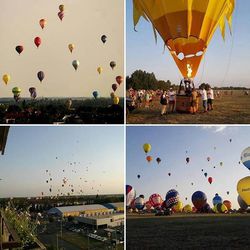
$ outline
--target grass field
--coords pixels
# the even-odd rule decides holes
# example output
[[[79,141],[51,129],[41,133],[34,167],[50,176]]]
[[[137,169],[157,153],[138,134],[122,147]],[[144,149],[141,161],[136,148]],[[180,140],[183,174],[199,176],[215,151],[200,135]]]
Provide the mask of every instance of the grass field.
[[[127,227],[126,232],[127,246],[126,250],[137,250],[141,249],[145,250],[152,249],[219,249],[250,249],[250,214],[233,214],[229,215],[223,214],[211,214],[207,215],[203,214],[184,215],[161,216],[147,215],[139,215],[127,214],[127,218],[126,223]]]
[[[228,95],[222,95],[221,97],[214,100],[214,110],[203,114],[201,104],[200,102],[199,111],[196,115],[175,113],[162,116],[161,117],[160,113],[161,106],[157,97],[154,99],[151,107],[146,109],[144,107],[136,109],[127,115],[127,123],[132,124],[250,124],[250,96],[244,95],[243,91],[239,91],[235,90],[232,95],[228,91]]]

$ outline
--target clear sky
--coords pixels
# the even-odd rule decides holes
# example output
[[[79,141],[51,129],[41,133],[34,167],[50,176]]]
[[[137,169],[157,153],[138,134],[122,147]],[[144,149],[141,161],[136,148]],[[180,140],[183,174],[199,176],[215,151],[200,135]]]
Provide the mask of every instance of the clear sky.
[[[240,179],[249,175],[249,171],[243,164],[239,164],[241,152],[249,146],[250,136],[250,127],[227,127],[221,126],[217,127],[177,126],[154,127],[150,126],[140,127],[141,126],[133,127],[129,126],[127,129],[127,151],[126,184],[131,185],[135,188],[137,195],[144,194],[147,200],[152,193],[159,193],[165,199],[166,192],[174,187],[180,194],[181,201],[185,204],[192,204],[191,199],[192,194],[198,190],[205,192],[208,198],[208,202],[212,207],[212,199],[217,192],[223,199],[227,199],[231,201],[234,208],[238,208],[237,197],[237,183]],[[149,154],[154,158],[152,162],[148,164],[143,147],[143,143],[150,143],[152,148]],[[213,178],[213,183],[210,185],[204,175],[205,172]],[[158,165],[156,161],[157,156],[161,158],[162,162]],[[186,157],[190,157],[190,163],[186,165]],[[137,178],[137,174],[141,175],[140,179]],[[220,166],[220,162],[223,162],[223,166]],[[207,157],[212,159],[208,162]],[[170,178],[167,173],[171,173]],[[187,202],[184,197],[188,198]],[[229,190],[229,195],[226,194]]]
[[[198,73],[195,79],[194,79],[197,83],[208,82],[213,85],[222,86],[226,86],[230,85],[237,86],[245,86],[250,87],[250,75],[249,77],[250,64],[249,60],[250,56],[250,35],[249,31],[250,21],[249,11],[250,7],[250,1],[242,0],[237,0],[235,12],[233,18],[233,36],[231,36],[229,31],[227,28],[226,41],[224,42],[218,29],[208,47],[205,57],[201,63]],[[135,29],[139,32],[134,32],[132,4],[132,0],[127,0],[127,13],[126,20],[127,26],[127,41],[126,50],[127,54],[126,59],[127,75],[129,75],[138,69],[145,70],[149,72],[154,72],[158,79],[169,80],[178,84],[181,78],[181,75],[167,48],[163,54],[163,43],[161,38],[159,35],[157,44],[156,45],[151,24],[142,18]]]
[[[15,127],[10,127],[8,139],[4,155],[0,156],[0,164],[1,168],[0,175],[0,197],[31,196],[37,196],[44,192],[44,195],[57,194],[59,188],[63,192],[67,192],[72,188],[67,185],[74,185],[74,194],[78,194],[79,190],[83,189],[83,194],[114,194],[123,193],[124,187],[124,157],[123,153],[124,147],[124,128],[120,126],[69,126],[65,127],[39,126]],[[61,186],[65,177],[69,180],[63,189]],[[52,185],[52,193],[49,192],[50,185]],[[49,180],[48,185],[45,180]]]
[[[0,29],[1,33],[0,48],[0,97],[8,97],[12,96],[11,89],[16,86],[22,89],[21,96],[25,97],[29,96],[28,87],[36,87],[38,96],[51,97],[57,96],[64,97],[84,97],[92,96],[92,92],[97,89],[99,96],[106,97],[112,92],[111,85],[116,82],[115,79],[117,75],[123,75],[124,59],[123,55],[124,47],[124,4],[123,0],[66,0],[62,1],[56,0],[0,0],[0,7],[1,11],[0,20]],[[65,5],[65,16],[62,23],[58,17],[59,7],[60,3]],[[2,76],[7,73],[11,76],[11,80],[7,87],[2,80]],[[45,78],[41,84],[37,78],[37,74],[40,70],[45,72]],[[34,38],[38,36],[42,38],[42,43],[38,50],[34,43]],[[71,63],[74,59],[79,60],[80,65],[76,73]],[[39,24],[39,20],[43,18],[47,19],[47,26],[42,30]],[[16,45],[24,45],[24,50],[20,56],[15,50]],[[67,45],[71,43],[75,44],[75,49],[71,55]],[[117,96],[123,96],[123,86],[116,90]],[[109,65],[111,61],[115,61],[117,65],[113,72]],[[105,34],[107,37],[107,41],[105,45],[101,42],[101,36]],[[100,76],[97,71],[98,66],[103,67],[103,72]]]

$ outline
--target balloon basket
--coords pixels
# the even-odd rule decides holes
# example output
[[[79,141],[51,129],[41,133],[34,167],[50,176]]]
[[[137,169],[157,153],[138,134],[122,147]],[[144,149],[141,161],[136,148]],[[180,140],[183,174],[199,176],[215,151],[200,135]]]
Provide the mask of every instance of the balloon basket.
[[[193,108],[191,106],[192,98],[191,96],[177,95],[176,98],[176,111],[182,113],[190,113],[197,112],[198,110],[199,97],[198,99],[197,97],[197,104],[195,108],[194,107],[194,111]]]

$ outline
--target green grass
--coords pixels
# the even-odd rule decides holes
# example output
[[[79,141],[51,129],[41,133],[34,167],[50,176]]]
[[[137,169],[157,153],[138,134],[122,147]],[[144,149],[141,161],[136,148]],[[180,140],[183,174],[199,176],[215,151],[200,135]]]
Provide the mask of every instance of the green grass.
[[[196,214],[190,215],[164,216],[156,217],[153,215],[148,215],[132,216],[128,214],[126,223],[127,227],[126,231],[127,245],[127,249],[175,249],[249,249],[250,243],[250,223],[250,214],[235,214],[229,215],[219,214],[202,215]]]
[[[153,102],[152,105],[149,109],[145,109],[144,107],[136,109],[127,115],[127,123],[132,124],[250,124],[250,96],[243,95],[243,91],[234,90],[232,97],[229,90],[229,95],[224,95],[220,98],[216,98],[214,101],[214,110],[206,113],[202,113],[201,101],[199,107],[199,111],[196,115],[176,113],[167,115],[162,117],[160,113],[161,106],[157,97]],[[220,91],[221,93],[224,91]]]

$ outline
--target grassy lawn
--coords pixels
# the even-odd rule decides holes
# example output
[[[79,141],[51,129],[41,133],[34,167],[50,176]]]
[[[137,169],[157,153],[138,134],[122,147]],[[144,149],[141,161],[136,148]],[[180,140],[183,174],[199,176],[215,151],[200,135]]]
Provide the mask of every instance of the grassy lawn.
[[[249,249],[250,243],[250,223],[249,225],[250,218],[249,214],[244,215],[240,214],[234,215],[219,214],[203,215],[195,214],[193,215],[184,215],[155,217],[154,215],[136,216],[127,215],[127,249],[207,249]]]
[[[176,113],[164,116],[160,116],[160,112],[161,106],[157,98],[153,101],[152,105],[149,109],[139,108],[127,115],[127,123],[132,124],[250,124],[250,96],[243,95],[243,92],[235,90],[232,95],[222,95],[221,97],[214,100],[214,110],[206,113],[202,113],[202,108],[200,103],[199,111],[196,115]]]

